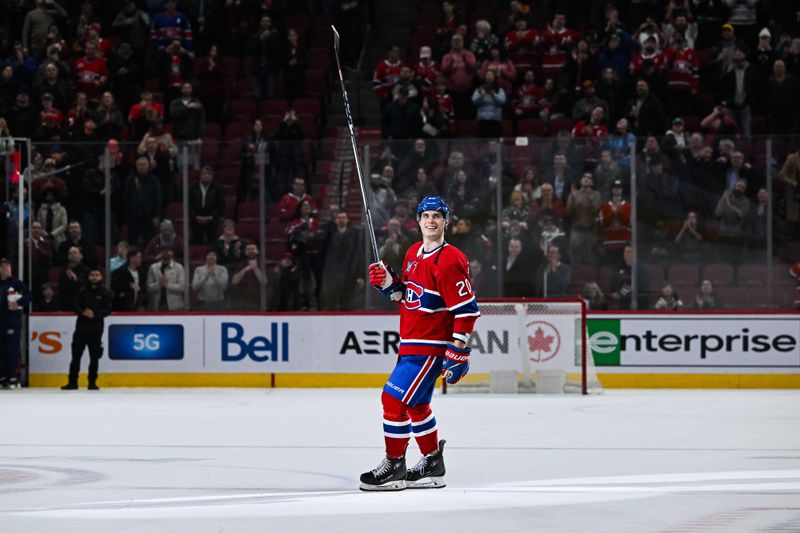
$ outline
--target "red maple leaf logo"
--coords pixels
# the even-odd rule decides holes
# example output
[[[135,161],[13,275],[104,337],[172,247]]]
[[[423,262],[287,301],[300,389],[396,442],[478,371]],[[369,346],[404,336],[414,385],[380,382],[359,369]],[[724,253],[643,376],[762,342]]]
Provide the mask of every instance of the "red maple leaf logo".
[[[545,335],[541,327],[537,327],[534,336],[528,336],[529,351],[534,352],[538,352],[539,357],[541,357],[542,352],[548,353],[552,351],[552,343],[554,339],[552,335]]]

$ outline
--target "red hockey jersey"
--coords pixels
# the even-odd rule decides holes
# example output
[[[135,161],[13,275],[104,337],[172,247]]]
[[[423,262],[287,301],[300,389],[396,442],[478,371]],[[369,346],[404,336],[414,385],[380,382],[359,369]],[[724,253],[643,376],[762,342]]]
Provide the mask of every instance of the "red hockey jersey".
[[[453,131],[455,122],[455,113],[454,104],[451,96],[447,93],[441,94],[437,93],[436,97],[440,113],[449,130]]]
[[[672,48],[668,48],[665,53],[668,72],[668,85],[670,89],[682,91],[697,90],[699,87],[699,62],[697,53],[694,49],[688,48],[681,50]]]
[[[402,276],[406,291],[400,305],[400,355],[416,355],[439,356],[444,354],[447,343],[452,341],[454,332],[470,334],[476,320],[480,314],[471,284],[467,259],[461,251],[447,243],[427,253],[423,252],[422,241],[411,246],[407,252],[402,267]]]
[[[414,67],[414,79],[417,83],[423,95],[426,96],[434,95],[436,91],[435,86],[435,81],[439,74],[438,66],[435,61],[429,61],[428,65],[423,64],[420,60]]]
[[[616,210],[610,200],[600,208],[601,221],[604,247],[611,250],[622,250],[631,239],[631,205],[623,200]]]
[[[373,76],[373,90],[377,96],[383,100],[387,98],[392,87],[399,80],[400,70],[405,65],[402,60],[392,63],[385,59],[379,62],[376,67]]]
[[[604,137],[608,135],[608,128],[602,124],[593,124],[589,121],[581,120],[575,126],[572,131],[572,137]]]
[[[643,63],[645,60],[649,60],[653,62],[656,71],[660,71],[663,69],[665,62],[665,57],[663,53],[659,51],[657,51],[652,54],[647,54],[638,52],[634,53],[631,59],[630,66],[631,72],[635,75],[639,73],[643,67]]]
[[[539,39],[539,32],[535,29],[528,29],[522,32],[512,31],[508,32],[505,37],[505,43],[506,49],[510,52],[518,52],[523,53],[528,52],[532,52]]]
[[[565,68],[569,52],[580,38],[580,33],[576,31],[565,28],[561,28],[560,32],[550,29],[545,31],[541,38],[541,46],[543,51],[542,62],[542,73],[547,76],[558,74]]]
[[[533,113],[538,112],[545,94],[542,89],[534,84],[529,87],[522,85],[515,89],[514,94],[513,106],[515,111],[518,110],[524,113]]]
[[[91,60],[85,56],[77,59],[74,64],[74,70],[76,78],[76,87],[77,91],[84,92],[90,100],[95,101],[99,100],[103,92],[108,81],[109,75],[106,60],[100,57],[95,58]]]

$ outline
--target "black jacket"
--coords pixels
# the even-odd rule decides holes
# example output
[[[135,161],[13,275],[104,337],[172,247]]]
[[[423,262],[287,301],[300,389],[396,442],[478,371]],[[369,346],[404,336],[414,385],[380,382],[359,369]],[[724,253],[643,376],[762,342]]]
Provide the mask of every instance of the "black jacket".
[[[125,189],[125,201],[127,208],[127,213],[128,217],[132,217],[153,218],[160,215],[162,203],[162,193],[160,184],[156,177],[149,173],[143,177],[134,174],[128,178]]]
[[[76,243],[68,239],[62,242],[56,251],[55,258],[55,266],[63,266],[67,264],[68,260],[68,252],[71,247],[75,247],[79,248],[83,257],[83,263],[89,266],[93,266],[97,264],[96,248],[85,239],[81,237]]]
[[[414,102],[409,100],[404,106],[395,101],[388,104],[383,112],[382,129],[382,134],[383,138],[396,139],[414,139],[419,136],[422,126],[422,122],[420,114],[420,107]]]
[[[97,332],[98,331],[102,332],[104,324],[104,318],[111,314],[112,306],[112,292],[99,284],[95,286],[88,284],[80,288],[74,298],[74,310],[78,316],[76,324],[76,330],[80,330]],[[95,315],[92,319],[81,314],[87,309],[91,309]]]
[[[658,99],[651,93],[646,96],[640,107],[638,115],[634,121],[634,132],[636,136],[663,135],[666,128],[664,110],[662,105]],[[632,115],[636,102],[635,97],[628,106]]]
[[[757,75],[756,70],[752,65],[748,65],[745,69],[743,82],[745,94],[744,105],[751,105],[755,103],[758,95],[757,81],[756,77]],[[736,108],[735,102],[736,86],[736,70],[726,73],[722,79],[721,88],[721,94],[728,107]]]
[[[112,307],[114,311],[136,311],[140,305],[143,305],[143,300],[146,293],[146,275],[140,268],[139,275],[139,280],[140,290],[137,295],[130,286],[135,281],[127,266],[123,265],[112,273],[111,282],[111,288],[113,293],[112,302]]]
[[[199,216],[211,216],[215,221],[219,219],[224,210],[225,203],[222,189],[217,183],[211,182],[206,193],[205,205],[203,205],[203,199],[200,182],[196,181],[189,187],[189,215],[191,220],[194,221],[194,217]]]
[[[59,291],[58,293],[61,311],[67,312],[73,310],[75,297],[79,291],[87,282],[88,270],[82,261],[73,270],[77,278],[74,282],[66,275],[67,267],[62,267],[59,278],[58,287]]]

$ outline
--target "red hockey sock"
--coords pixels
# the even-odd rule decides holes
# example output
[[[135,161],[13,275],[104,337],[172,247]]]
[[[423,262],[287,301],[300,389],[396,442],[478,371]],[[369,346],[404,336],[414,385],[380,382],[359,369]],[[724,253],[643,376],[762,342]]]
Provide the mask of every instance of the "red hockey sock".
[[[382,398],[384,417],[383,424],[386,449],[386,455],[391,458],[399,458],[404,456],[409,441],[412,433],[411,426],[411,420],[408,413],[408,407],[399,400],[383,391]]]
[[[436,420],[433,414],[429,404],[422,404],[413,407],[409,407],[409,411],[412,423],[412,430],[420,450],[423,455],[428,455],[438,449],[438,433]]]

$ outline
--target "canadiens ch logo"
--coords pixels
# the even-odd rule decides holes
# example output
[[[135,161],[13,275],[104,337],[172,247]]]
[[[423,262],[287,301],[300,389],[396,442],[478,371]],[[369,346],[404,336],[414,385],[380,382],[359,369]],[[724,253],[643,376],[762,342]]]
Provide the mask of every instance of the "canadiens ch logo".
[[[423,287],[413,282],[406,282],[405,301],[405,305],[407,309],[412,310],[419,309],[421,306],[421,301],[424,291]]]

